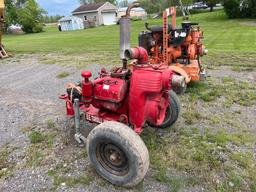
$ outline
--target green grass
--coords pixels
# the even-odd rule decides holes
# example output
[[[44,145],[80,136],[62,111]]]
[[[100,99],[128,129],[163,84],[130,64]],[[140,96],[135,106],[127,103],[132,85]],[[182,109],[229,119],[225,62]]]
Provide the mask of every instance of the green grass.
[[[64,167],[66,168],[60,167],[55,167],[55,169],[49,170],[48,173],[49,176],[53,177],[53,190],[55,190],[61,185],[71,186],[80,185],[88,185],[91,181],[95,180],[89,171],[87,171],[81,175],[73,176],[66,176],[62,174],[67,173],[71,171],[69,167]]]
[[[235,103],[245,106],[250,106],[255,103],[256,99],[256,92],[255,88],[256,84],[245,81],[235,79],[227,77],[223,77],[223,78],[216,79],[208,78],[207,81],[193,82],[191,82],[186,93],[190,95],[190,100],[195,101],[199,99],[204,101],[205,102],[209,102],[216,101],[217,98],[224,97],[225,99],[225,104],[224,102],[225,107],[228,107]],[[195,119],[199,119],[200,118],[200,114],[192,114],[188,111],[186,115],[185,113],[186,118],[192,117],[188,120],[188,122],[192,122],[191,118]],[[193,110],[191,113],[195,113]]]
[[[185,112],[182,114],[182,116],[185,120],[185,123],[189,124],[193,124],[194,123],[203,117],[202,116],[199,112],[197,112],[194,110],[189,110]]]
[[[48,175],[53,178],[53,186],[52,190],[56,190],[59,186],[64,185],[68,186],[83,185],[87,185],[91,182],[95,180],[95,176],[96,176],[93,170],[94,169],[90,169],[82,170],[82,174],[79,174],[79,171],[76,170],[76,168],[70,166],[75,160],[83,158],[86,158],[86,149],[84,149],[79,152],[78,156],[74,155],[74,156],[68,158],[65,162],[66,163],[60,163],[53,167],[48,171]]]
[[[46,32],[37,34],[15,35],[8,35],[4,36],[4,43],[9,51],[17,53],[21,52],[24,53],[34,53],[43,52],[47,53],[52,52],[63,52],[72,54],[79,53],[92,53],[96,52],[95,55],[100,54],[109,53],[118,56],[119,42],[119,25],[114,25],[112,26],[104,26],[90,29],[64,32],[59,32],[56,27],[50,27],[46,28]],[[244,25],[243,22],[254,21],[256,20],[248,20],[244,19],[236,20],[228,20],[223,11],[221,10],[210,13],[205,13],[193,15],[189,18],[195,22],[199,22],[204,32],[205,38],[204,42],[210,51],[210,53],[221,52],[221,53],[229,51],[240,52],[256,52],[256,42],[253,40],[256,39],[256,27],[252,26]],[[137,38],[140,31],[145,30],[143,21],[134,21],[132,24],[132,45],[137,45]],[[147,21],[151,24],[162,24],[162,19],[150,19]],[[181,18],[178,18],[177,24],[181,23]]]
[[[42,143],[40,142],[44,141],[44,137],[43,134],[37,131],[33,131],[29,134],[29,138],[32,144],[38,143]]]
[[[54,121],[55,120],[49,119],[46,121],[47,127],[47,128],[51,130],[56,129],[58,128],[56,127],[58,127]]]
[[[64,78],[69,76],[70,74],[71,73],[65,71],[63,72],[58,73],[56,77],[60,79]]]
[[[34,144],[32,145],[31,145],[27,148],[26,153],[27,151],[26,160],[26,166],[31,167],[37,167],[41,165],[45,158],[45,153],[41,150],[42,146],[38,144]]]
[[[215,133],[209,129],[206,129],[203,134],[198,128],[191,128],[185,127],[178,130],[173,130],[171,134],[165,137],[159,137],[157,133],[149,129],[143,132],[142,136],[149,150],[151,166],[156,172],[153,177],[158,181],[169,185],[171,190],[169,191],[178,191],[183,188],[191,187],[199,185],[206,187],[206,191],[236,191],[253,189],[255,186],[255,164],[253,156],[249,150],[245,150],[244,152],[234,152],[228,147],[230,144],[240,146],[253,145],[255,138],[255,136],[250,133],[236,132],[228,132],[224,129],[221,129]]]
[[[151,168],[156,171],[153,177],[158,181],[166,184],[170,186],[170,191],[180,191],[181,189],[202,186],[208,191],[255,191],[256,187],[255,164],[253,148],[255,147],[255,133],[244,121],[244,113],[241,109],[254,106],[256,102],[256,92],[255,88],[256,84],[248,81],[236,79],[231,77],[225,77],[221,78],[209,78],[205,81],[194,83],[189,86],[186,94],[180,97],[182,103],[184,104],[178,126],[165,131],[161,131],[161,138],[158,134],[158,131],[148,129],[143,132],[142,137],[149,150],[150,158]],[[240,106],[234,110],[230,106]],[[210,112],[213,108],[215,110]]]
[[[10,158],[11,151],[14,149],[9,148],[8,145],[4,145],[6,146],[2,146],[0,150],[0,179],[1,179],[11,174],[13,167],[14,169],[14,164],[13,159]]]
[[[8,51],[15,54],[20,53],[40,53],[39,59],[40,63],[47,64],[57,64],[69,66],[75,65],[83,69],[88,64],[108,64],[115,65],[120,63],[119,54],[119,25],[113,25],[111,26],[101,26],[97,28],[92,28],[84,30],[61,32],[58,31],[57,27],[46,27],[45,32],[36,34],[10,35],[5,35],[3,41]],[[210,68],[226,65],[231,66],[234,71],[245,71],[255,69],[256,63],[255,55],[256,51],[256,26],[254,25],[247,25],[248,22],[255,22],[255,19],[241,19],[231,20],[226,17],[223,10],[219,10],[209,13],[209,12],[191,15],[190,20],[199,23],[204,33],[205,38],[204,43],[209,50],[209,54],[203,58],[205,64]],[[138,36],[139,32],[145,30],[144,21],[132,21],[131,46],[138,46]],[[162,25],[162,19],[148,19],[149,25]],[[57,75],[57,78],[63,78],[69,75],[65,73]],[[180,25],[182,20],[179,16],[177,19],[177,25]]]
[[[31,144],[26,150],[26,166],[31,167],[35,167],[40,166],[45,163],[44,161],[47,155],[48,156],[50,152],[51,154],[51,150],[55,141],[57,134],[59,134],[59,128],[57,124],[51,119],[47,119],[45,122],[45,126],[46,130],[44,132],[36,130],[34,129],[38,128],[36,126],[32,126],[24,128],[23,127],[23,132],[28,134],[28,138],[30,139]]]

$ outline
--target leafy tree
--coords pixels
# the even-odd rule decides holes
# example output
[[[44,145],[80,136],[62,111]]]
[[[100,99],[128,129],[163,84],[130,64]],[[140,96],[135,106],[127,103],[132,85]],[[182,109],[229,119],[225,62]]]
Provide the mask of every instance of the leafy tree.
[[[19,7],[20,8],[24,6],[24,4],[28,1],[26,0],[16,0],[15,2],[14,0],[16,7]]]
[[[219,0],[204,0],[204,1],[208,6],[209,8],[210,6],[210,11],[213,11],[214,6],[221,1]]]
[[[161,1],[157,0],[139,0],[141,7],[142,7],[149,13],[162,13],[162,11],[168,7],[173,6],[178,6],[180,5],[180,1],[178,0],[165,0]],[[193,2],[191,1],[193,0],[182,0],[182,2],[185,7]]]
[[[229,18],[239,18],[246,17],[251,18],[256,17],[256,0],[224,0],[224,9],[226,13]]]
[[[6,30],[11,24],[16,24],[18,21],[18,17],[17,10],[14,3],[13,4],[13,0],[6,0],[5,3],[5,13],[6,11],[5,18],[5,26]]]
[[[23,31],[27,33],[36,33],[41,32],[43,31],[42,16],[43,13],[47,13],[42,9],[40,8],[35,0],[27,0],[23,8],[19,8],[18,10],[19,18],[18,20],[19,22],[22,26]]]

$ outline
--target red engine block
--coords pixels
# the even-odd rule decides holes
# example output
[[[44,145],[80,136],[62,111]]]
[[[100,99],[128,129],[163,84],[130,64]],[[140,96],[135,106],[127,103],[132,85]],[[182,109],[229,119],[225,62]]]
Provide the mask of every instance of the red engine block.
[[[147,65],[137,65],[133,67],[132,72],[128,74],[125,78],[121,77],[115,77],[110,73],[102,77],[97,78],[93,81],[89,80],[91,73],[90,71],[83,71],[81,76],[85,79],[81,82],[82,92],[82,96],[80,100],[80,110],[84,113],[86,120],[95,123],[101,123],[105,121],[118,121],[129,125],[133,128],[135,132],[140,133],[144,124],[150,122],[159,125],[164,121],[166,109],[167,109],[169,99],[168,90],[171,89],[172,71],[166,67]],[[74,111],[71,100],[67,94],[61,98],[66,100],[67,111],[67,115],[74,116]]]

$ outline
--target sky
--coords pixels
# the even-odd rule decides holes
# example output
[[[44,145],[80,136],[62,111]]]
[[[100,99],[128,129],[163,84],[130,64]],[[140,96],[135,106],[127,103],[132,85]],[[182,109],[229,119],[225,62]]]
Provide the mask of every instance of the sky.
[[[77,0],[37,0],[40,6],[48,12],[48,15],[64,15],[66,16],[71,15],[71,12],[76,9],[79,5],[79,1]]]

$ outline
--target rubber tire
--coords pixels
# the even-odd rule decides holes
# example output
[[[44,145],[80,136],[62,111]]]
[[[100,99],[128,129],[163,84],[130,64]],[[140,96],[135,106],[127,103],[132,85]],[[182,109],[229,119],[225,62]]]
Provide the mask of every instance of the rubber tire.
[[[127,187],[133,187],[137,185],[142,181],[146,174],[149,167],[149,155],[148,150],[146,146],[140,136],[134,132],[131,128],[121,123],[112,121],[108,121],[101,124],[95,127],[90,133],[87,139],[87,152],[91,163],[99,175],[101,176],[113,184],[120,186]],[[113,174],[104,168],[97,159],[96,152],[97,144],[103,140],[106,140],[112,142],[121,149],[122,149],[126,156],[128,160],[128,169],[127,173],[123,176],[118,176]]]
[[[173,90],[176,94],[181,95],[185,93],[187,88],[187,84],[183,87],[173,87]]]
[[[161,125],[156,125],[151,123],[147,123],[152,127],[159,128],[168,128],[172,126],[177,120],[179,116],[181,108],[180,106],[180,102],[176,94],[173,90],[170,90],[169,93],[169,105],[167,110],[170,110],[170,113],[167,113],[167,115],[164,121]]]

